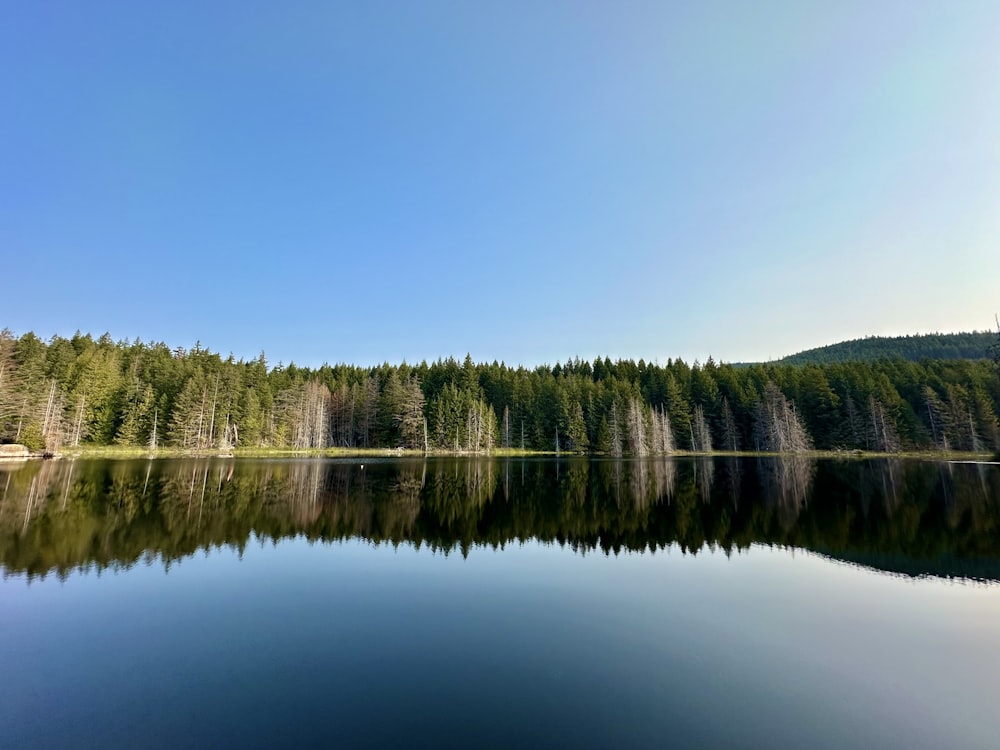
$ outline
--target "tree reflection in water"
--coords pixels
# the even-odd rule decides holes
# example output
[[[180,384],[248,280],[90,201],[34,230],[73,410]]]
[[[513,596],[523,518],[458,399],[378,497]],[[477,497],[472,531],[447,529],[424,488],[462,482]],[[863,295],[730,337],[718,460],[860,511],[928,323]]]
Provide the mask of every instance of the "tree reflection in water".
[[[567,545],[581,553],[653,550],[673,546],[694,554],[708,545],[728,552],[758,544],[793,546],[899,573],[1000,578],[1000,467],[900,460],[820,460],[795,456],[750,458],[552,459],[409,459],[373,461],[208,459],[137,461],[72,460],[32,462],[0,469],[0,563],[6,572],[40,576],[89,567],[127,567],[141,560],[171,561],[221,545],[242,549],[252,539],[278,540],[299,535],[323,542],[359,538],[376,543],[424,545],[445,553],[532,539]]]

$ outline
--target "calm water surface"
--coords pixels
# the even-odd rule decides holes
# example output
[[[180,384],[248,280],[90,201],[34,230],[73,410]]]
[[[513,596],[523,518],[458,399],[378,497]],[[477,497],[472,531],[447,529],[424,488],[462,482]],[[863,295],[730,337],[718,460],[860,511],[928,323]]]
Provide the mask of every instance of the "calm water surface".
[[[1000,736],[1000,467],[922,462],[695,459],[612,462],[579,460],[268,461],[210,459],[198,461],[58,461],[0,469],[0,746],[16,748],[337,746],[818,747],[994,748]]]

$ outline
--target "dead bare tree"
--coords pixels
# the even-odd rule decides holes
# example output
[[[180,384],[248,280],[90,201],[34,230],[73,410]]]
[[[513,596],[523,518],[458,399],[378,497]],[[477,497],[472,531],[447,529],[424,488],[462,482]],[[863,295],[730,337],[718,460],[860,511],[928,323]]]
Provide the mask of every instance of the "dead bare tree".
[[[712,450],[712,442],[711,433],[704,415],[704,411],[701,404],[696,404],[692,413],[691,426],[691,443],[693,451],[701,453],[710,453]]]
[[[63,416],[65,399],[54,378],[50,383],[49,393],[43,417],[41,430],[45,445],[46,452],[52,454],[58,452],[63,440],[64,431]]]
[[[869,415],[871,434],[871,443],[875,450],[880,452],[895,453],[901,451],[901,443],[895,425],[895,421],[880,400],[876,399],[874,395],[869,395]]]
[[[665,454],[673,453],[675,449],[673,435],[667,410],[664,406],[660,406],[652,411],[652,450],[654,453]]]
[[[761,399],[756,404],[755,415],[754,436],[758,450],[769,452],[792,453],[809,451],[812,447],[811,441],[803,423],[794,407],[774,383],[768,381]]]
[[[291,416],[292,434],[292,444],[297,449],[325,449],[329,443],[329,414],[330,392],[326,385],[312,379],[299,387]]]
[[[158,408],[154,408],[154,413],[153,424],[149,442],[149,448],[151,453],[156,451],[158,443],[157,441],[158,437],[157,433],[158,421]]]
[[[627,418],[627,434],[630,454],[637,456],[649,456],[649,445],[646,421],[645,406],[637,396],[630,400]]]

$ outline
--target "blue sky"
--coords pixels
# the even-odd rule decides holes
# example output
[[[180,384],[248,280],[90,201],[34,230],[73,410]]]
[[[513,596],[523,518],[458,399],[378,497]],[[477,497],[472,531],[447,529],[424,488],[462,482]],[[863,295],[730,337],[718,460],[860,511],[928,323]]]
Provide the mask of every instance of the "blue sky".
[[[80,330],[210,349],[288,363],[415,361],[449,356],[534,364],[581,356],[761,360],[860,335],[987,329],[1000,305],[1000,4],[993,2],[351,2],[7,2],[0,7],[0,325],[46,337]]]

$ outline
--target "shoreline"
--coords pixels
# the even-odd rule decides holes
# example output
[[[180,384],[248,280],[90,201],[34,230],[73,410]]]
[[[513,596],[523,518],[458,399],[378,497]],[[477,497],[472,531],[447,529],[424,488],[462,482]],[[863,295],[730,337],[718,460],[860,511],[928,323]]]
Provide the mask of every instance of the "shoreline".
[[[609,454],[499,449],[489,452],[466,452],[462,451],[376,448],[368,449],[344,448],[312,449],[308,450],[256,448],[236,449],[226,452],[211,450],[200,451],[169,448],[159,448],[154,451],[139,447],[97,446],[83,446],[51,454],[33,454],[0,460],[0,464],[19,463],[32,459],[71,459],[84,458],[125,459],[210,458],[233,459],[290,458],[528,458],[586,458],[604,460],[623,460],[677,458],[758,458],[769,457],[831,459],[895,459],[989,462],[998,460],[994,452],[948,451],[905,451],[893,453],[853,450],[819,450],[804,452],[718,451],[705,452],[679,451],[639,456],[623,455],[617,459]]]

